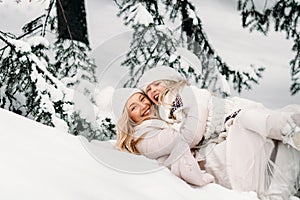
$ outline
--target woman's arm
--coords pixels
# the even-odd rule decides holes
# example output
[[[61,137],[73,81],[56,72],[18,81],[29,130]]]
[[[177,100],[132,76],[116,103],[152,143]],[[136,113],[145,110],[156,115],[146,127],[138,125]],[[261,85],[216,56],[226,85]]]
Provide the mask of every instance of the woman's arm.
[[[179,132],[174,129],[170,127],[166,128],[167,127],[147,127],[142,130],[139,130],[139,132],[144,131],[141,137],[143,138],[136,144],[136,146],[137,150],[143,155],[147,157],[152,159],[156,159],[162,156],[165,156],[170,154],[175,147],[179,141],[182,141],[182,137],[179,133]]]
[[[148,132],[144,134],[142,139],[138,142],[136,146],[139,152],[149,158],[154,159],[158,159],[163,156],[167,156],[167,158],[163,164],[169,168],[173,174],[191,184],[201,186],[205,185],[214,181],[214,177],[211,175],[201,170],[196,159],[193,156],[191,152],[188,144],[184,142],[181,134],[177,131],[171,128],[155,129],[154,127],[150,132],[148,126],[147,128]]]

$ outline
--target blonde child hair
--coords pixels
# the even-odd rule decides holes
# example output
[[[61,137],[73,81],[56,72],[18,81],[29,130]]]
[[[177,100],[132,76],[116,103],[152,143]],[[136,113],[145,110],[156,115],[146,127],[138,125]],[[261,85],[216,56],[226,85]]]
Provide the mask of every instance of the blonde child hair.
[[[180,90],[182,88],[190,85],[188,81],[184,79],[182,79],[177,81],[171,80],[156,80],[159,81],[163,81],[165,83],[166,87],[166,89],[162,91],[161,92],[159,96],[158,102],[162,105],[165,106],[170,107],[172,103],[173,102],[167,102],[165,101],[166,97],[166,95],[171,95],[173,96],[177,94]]]

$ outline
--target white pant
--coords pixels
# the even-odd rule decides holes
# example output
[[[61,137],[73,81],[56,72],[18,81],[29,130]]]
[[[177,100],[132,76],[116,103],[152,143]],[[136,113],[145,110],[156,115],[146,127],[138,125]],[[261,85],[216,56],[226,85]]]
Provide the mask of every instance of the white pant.
[[[253,191],[257,192],[258,196],[263,199],[287,199],[292,194],[294,194],[299,187],[299,178],[300,152],[287,145],[283,144],[280,140],[282,140],[280,129],[284,126],[291,114],[300,111],[300,105],[291,105],[279,110],[270,110],[263,107],[252,107],[247,109],[243,109],[232,122],[233,122],[227,129],[228,133],[227,140],[215,146],[213,150],[207,154],[205,167],[208,172],[215,176],[217,183],[229,188],[245,191]],[[271,155],[275,147],[272,139],[279,140],[278,145],[277,154],[275,158],[275,163],[270,160]]]

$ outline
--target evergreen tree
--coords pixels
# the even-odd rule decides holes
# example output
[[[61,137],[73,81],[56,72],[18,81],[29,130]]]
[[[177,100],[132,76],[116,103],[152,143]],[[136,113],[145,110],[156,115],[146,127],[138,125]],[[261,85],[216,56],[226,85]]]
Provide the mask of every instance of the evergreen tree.
[[[71,132],[76,135],[80,134],[85,136],[89,139],[102,138],[98,136],[105,133],[105,131],[100,131],[99,126],[96,122],[96,116],[87,114],[83,109],[90,109],[91,114],[95,112],[91,108],[95,107],[93,98],[96,81],[95,72],[96,66],[93,59],[89,58],[88,54],[90,50],[87,31],[86,15],[84,1],[80,0],[73,1],[67,0],[56,0],[57,22],[57,40],[54,47],[56,55],[55,58],[55,64],[53,65],[51,70],[55,76],[59,78],[67,87],[76,90],[77,93],[73,96],[75,102],[79,102],[80,105],[90,105],[90,108],[81,108],[75,105],[75,110],[69,117],[72,123],[68,123]],[[107,125],[103,123],[110,123],[109,119],[103,119],[100,129]],[[113,129],[107,131],[112,133]],[[108,127],[114,127],[112,125]],[[84,96],[88,98],[87,100]]]
[[[50,69],[54,75],[60,79],[68,88],[73,88],[87,96],[93,101],[93,89],[96,82],[95,72],[96,66],[94,60],[88,57],[89,48],[87,45],[81,42],[67,39],[58,39],[56,42],[54,47],[56,55],[55,58],[56,64],[52,65],[52,69]]]
[[[95,71],[96,66],[93,59],[89,58],[88,54],[90,50],[87,29],[85,5],[85,2],[81,0],[69,1],[71,0],[56,0],[57,22],[57,41],[55,42],[56,62],[51,71],[69,87],[75,88],[92,99],[93,86],[96,82]]]
[[[270,25],[274,24],[274,30],[280,32],[286,32],[286,38],[293,40],[293,44],[292,49],[295,53],[294,58],[290,61],[291,71],[291,77],[292,83],[290,87],[290,91],[292,95],[297,94],[300,90],[300,36],[299,23],[300,9],[300,5],[299,1],[295,0],[278,0],[274,2],[269,2],[266,0],[258,3],[265,5],[263,6],[257,6],[254,0],[238,0],[238,10],[240,11],[242,18],[242,23],[243,27],[249,27],[250,31],[255,30],[261,32],[266,35],[270,29]]]
[[[39,36],[29,38],[27,42],[14,39],[9,35],[2,33],[1,32],[0,39],[7,44],[6,48],[2,49],[0,61],[2,68],[0,78],[1,83],[0,87],[1,95],[0,103],[1,108],[4,108],[37,121],[47,125],[54,126],[54,122],[58,120],[59,116],[65,114],[64,110],[59,108],[73,104],[67,100],[65,94],[67,94],[68,90],[60,81],[47,71],[46,66],[49,59],[45,52],[49,47],[48,41],[44,38]]]
[[[193,79],[200,87],[207,88],[214,92],[224,96],[228,95],[228,87],[224,87],[225,79],[231,81],[235,89],[240,92],[244,89],[251,89],[251,85],[258,82],[264,67],[259,67],[249,66],[249,69],[237,70],[227,65],[215,51],[209,42],[202,27],[201,20],[197,15],[195,11],[195,7],[187,0],[169,0],[155,1],[133,0],[114,0],[120,9],[118,15],[123,15],[125,25],[131,25],[134,31],[131,45],[131,49],[128,53],[126,59],[122,64],[130,69],[132,77],[126,84],[126,86],[135,86],[143,72],[148,68],[154,67],[158,64],[165,64],[176,69],[188,78]],[[194,53],[201,62],[201,66],[186,65],[178,51],[178,47],[183,47]],[[180,33],[178,36],[166,26],[165,20],[175,23],[180,20],[179,27]],[[164,7],[166,16],[161,15],[162,10],[157,7]]]
[[[115,126],[108,117],[99,119],[95,114],[94,90],[96,82],[94,60],[90,58],[88,54],[90,49],[88,45],[87,34],[83,34],[86,40],[74,40],[74,38],[66,38],[57,32],[59,24],[57,24],[57,17],[52,13],[55,1],[51,0],[45,14],[44,14],[28,23],[23,27],[24,34],[18,37],[8,33],[0,32],[0,38],[6,45],[0,49],[0,62],[3,70],[0,71],[0,107],[4,108],[47,125],[59,127],[64,129],[75,135],[83,135],[90,140],[94,139],[107,140],[115,137]],[[50,45],[45,36],[45,32],[52,32],[57,33],[57,40],[54,45]],[[55,58],[51,60],[48,55],[55,53]],[[65,21],[72,21],[72,18]],[[83,1],[77,3],[82,4]]]

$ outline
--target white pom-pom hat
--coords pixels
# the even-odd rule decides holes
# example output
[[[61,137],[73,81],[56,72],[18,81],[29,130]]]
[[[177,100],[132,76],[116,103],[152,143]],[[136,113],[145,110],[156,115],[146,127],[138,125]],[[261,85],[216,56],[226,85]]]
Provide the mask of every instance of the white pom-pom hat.
[[[170,67],[164,66],[157,66],[159,67],[155,67],[145,72],[140,79],[138,83],[138,88],[139,88],[144,91],[145,91],[146,87],[153,82],[159,80],[168,80],[179,81],[184,79],[185,78],[181,76],[181,74],[174,69]]]
[[[140,89],[132,88],[120,88],[115,90],[113,94],[111,102],[112,112],[113,112],[112,114],[114,123],[118,123],[117,122],[120,118],[121,117],[127,102],[130,97],[136,93],[143,93]]]

